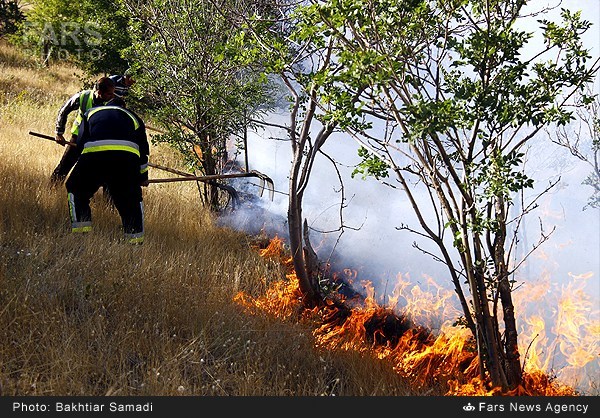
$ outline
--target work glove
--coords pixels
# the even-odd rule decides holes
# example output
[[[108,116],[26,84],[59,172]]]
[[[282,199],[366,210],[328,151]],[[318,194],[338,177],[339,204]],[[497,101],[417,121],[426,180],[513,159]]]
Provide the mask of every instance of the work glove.
[[[56,134],[55,141],[59,144],[63,146],[65,146],[67,142],[62,134]]]

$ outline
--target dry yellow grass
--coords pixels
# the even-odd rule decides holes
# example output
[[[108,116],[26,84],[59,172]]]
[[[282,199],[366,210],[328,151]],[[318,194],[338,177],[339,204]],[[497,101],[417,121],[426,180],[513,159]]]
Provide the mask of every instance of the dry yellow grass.
[[[263,316],[249,316],[232,299],[237,291],[260,295],[271,280],[279,279],[283,273],[281,266],[262,258],[249,246],[253,238],[232,230],[216,227],[211,214],[201,208],[195,186],[188,183],[155,184],[144,190],[146,217],[146,239],[143,246],[129,246],[121,241],[119,216],[99,199],[93,200],[94,233],[83,236],[70,234],[64,188],[49,188],[48,178],[64,149],[53,143],[28,136],[29,130],[52,134],[55,114],[66,97],[81,88],[76,70],[68,66],[41,69],[6,44],[0,44],[0,239],[0,395],[161,395],[238,396],[395,395],[416,394],[385,363],[356,354],[317,351],[308,326]],[[153,148],[152,157],[164,162],[174,158],[168,151]]]

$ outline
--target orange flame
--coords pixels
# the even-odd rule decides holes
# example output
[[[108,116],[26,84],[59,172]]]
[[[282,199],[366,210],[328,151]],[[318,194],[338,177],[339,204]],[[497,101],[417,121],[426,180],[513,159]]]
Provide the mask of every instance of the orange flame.
[[[427,328],[415,325],[414,321],[424,322],[431,319],[431,312],[447,317],[458,316],[460,312],[448,308],[451,292],[442,289],[429,278],[425,278],[430,290],[410,285],[409,281],[400,274],[387,308],[378,305],[372,283],[366,280],[363,284],[367,294],[363,306],[350,308],[349,313],[342,315],[333,304],[317,310],[303,311],[297,278],[293,270],[291,259],[285,252],[282,240],[276,237],[260,252],[261,256],[279,260],[289,271],[285,280],[275,281],[263,296],[251,297],[241,291],[233,298],[252,313],[263,311],[279,318],[288,318],[301,312],[300,319],[319,317],[322,321],[313,331],[316,347],[329,350],[351,350],[370,354],[379,359],[389,361],[398,374],[411,380],[418,388],[440,384],[447,387],[446,395],[455,396],[493,395],[574,396],[577,391],[542,371],[551,368],[551,358],[547,352],[549,338],[546,325],[541,315],[533,315],[526,319],[520,333],[520,346],[527,347],[526,359],[522,385],[507,394],[492,388],[481,379],[477,350],[469,330],[452,325],[449,321],[443,322],[435,334]],[[573,369],[598,359],[598,323],[589,323],[587,300],[580,287],[569,285],[564,290],[560,307],[556,313],[557,323],[554,333],[560,333],[561,338],[549,348],[563,354]],[[548,282],[542,282],[527,294],[535,300],[541,301],[549,292]],[[582,328],[586,328],[584,334],[591,336],[588,341],[581,341]],[[401,301],[404,315],[394,313]],[[354,279],[357,275],[348,270],[344,275]],[[525,302],[521,300],[515,303],[517,307]],[[581,275],[577,279],[585,279],[589,275]],[[574,344],[579,337],[581,344]]]
[[[515,292],[515,308],[519,311],[526,312],[526,306],[535,302],[535,306],[552,307],[550,312],[525,315],[519,330],[519,345],[527,348],[525,362],[525,371],[532,372],[538,370],[551,370],[560,363],[560,370],[556,373],[562,382],[574,386],[584,387],[592,383],[599,370],[600,346],[600,323],[598,319],[598,310],[584,288],[587,280],[593,277],[592,272],[579,275],[569,274],[572,280],[567,284],[559,287],[550,283],[550,274],[546,273],[536,282],[527,282],[526,292]],[[550,318],[554,324],[547,324],[544,318]]]

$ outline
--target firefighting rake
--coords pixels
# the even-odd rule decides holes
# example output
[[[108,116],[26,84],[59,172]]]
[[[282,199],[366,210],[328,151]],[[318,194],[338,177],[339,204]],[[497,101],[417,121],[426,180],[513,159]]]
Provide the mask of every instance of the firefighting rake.
[[[213,184],[219,188],[228,192],[235,203],[239,201],[237,193],[233,187],[216,182],[221,179],[235,178],[254,177],[258,178],[260,182],[259,186],[261,198],[265,189],[268,189],[270,201],[274,199],[274,183],[272,179],[259,171],[254,170],[247,172],[197,176],[157,164],[152,163],[148,163],[149,166],[179,175],[180,177],[157,179],[150,179],[148,183],[161,183],[185,181],[194,181],[207,182]],[[48,140],[55,141],[55,138],[49,135],[29,131],[30,135]],[[76,142],[66,141],[66,146],[76,146]]]
[[[185,181],[213,181],[219,179],[235,178],[254,177],[258,178],[260,181],[260,197],[266,188],[269,190],[269,198],[273,201],[274,193],[274,184],[272,180],[264,174],[254,170],[248,172],[223,174],[199,176],[195,176],[186,174],[182,177],[167,178],[159,179],[150,179],[148,183],[161,183]],[[148,165],[156,167],[153,163]],[[181,175],[184,173],[174,173]]]
[[[35,136],[41,138],[53,141],[55,141],[55,138],[49,135],[47,135],[31,131],[29,131],[29,135]],[[76,146],[76,143],[71,141],[66,141],[66,144],[64,145],[71,146]]]

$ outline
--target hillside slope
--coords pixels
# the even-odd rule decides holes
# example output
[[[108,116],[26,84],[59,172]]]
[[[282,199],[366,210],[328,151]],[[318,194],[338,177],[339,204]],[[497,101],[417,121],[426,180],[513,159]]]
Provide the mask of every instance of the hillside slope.
[[[69,65],[40,68],[35,61],[4,43],[0,43],[0,238],[0,395],[162,395],[239,396],[396,395],[442,394],[435,387],[413,388],[397,375],[389,364],[359,353],[317,350],[309,325],[261,314],[249,315],[234,299],[235,294],[262,295],[271,282],[285,276],[282,265],[259,255],[252,238],[234,230],[216,227],[213,217],[200,207],[195,185],[190,182],[153,185],[144,190],[146,217],[146,239],[143,246],[133,247],[121,242],[118,215],[98,198],[93,201],[94,232],[86,236],[70,235],[65,189],[49,187],[48,176],[64,150],[53,142],[31,137],[29,131],[52,134],[56,113],[66,97],[81,89],[81,74]],[[174,167],[178,163],[167,149],[153,148],[151,160]]]
[[[336,305],[317,311],[300,311],[294,272],[278,239],[252,236],[219,225],[213,215],[201,207],[195,183],[189,182],[153,184],[144,190],[146,233],[144,246],[130,246],[123,242],[117,213],[98,194],[93,201],[94,233],[83,235],[71,235],[64,187],[50,188],[49,175],[64,150],[53,142],[29,136],[29,130],[51,135],[57,110],[66,98],[81,88],[80,73],[66,65],[45,69],[10,46],[0,43],[0,266],[0,395],[66,395],[323,396],[490,395],[499,393],[480,381],[475,345],[466,329],[449,324],[435,334],[391,310],[380,307],[367,297],[357,308],[336,310]],[[571,396],[577,393],[543,371],[530,367],[521,386],[508,395]],[[154,145],[150,161],[175,168],[181,168],[174,152]],[[417,303],[443,303],[438,294]],[[151,177],[166,175],[152,170]]]

